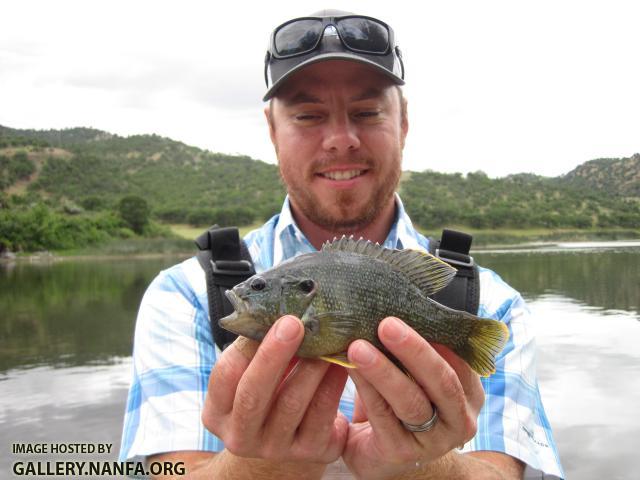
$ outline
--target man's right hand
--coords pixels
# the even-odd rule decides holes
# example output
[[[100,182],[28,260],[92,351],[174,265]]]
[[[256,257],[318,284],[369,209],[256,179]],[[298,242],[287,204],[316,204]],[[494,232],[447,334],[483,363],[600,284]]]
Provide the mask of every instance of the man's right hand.
[[[288,367],[304,336],[303,324],[296,317],[284,316],[276,322],[259,345],[254,342],[248,349],[242,338],[226,349],[216,363],[210,377],[202,418],[205,427],[224,441],[226,449],[235,456],[257,458],[279,462],[297,462],[327,465],[340,457],[347,437],[348,421],[338,410],[339,402],[347,377],[345,369],[322,361],[301,359],[289,373]]]

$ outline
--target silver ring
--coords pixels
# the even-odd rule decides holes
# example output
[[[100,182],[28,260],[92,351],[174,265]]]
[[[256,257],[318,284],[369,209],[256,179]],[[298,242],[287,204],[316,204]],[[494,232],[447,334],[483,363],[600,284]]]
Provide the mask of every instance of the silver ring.
[[[422,424],[418,425],[409,424],[401,420],[402,423],[405,429],[412,432],[427,432],[434,428],[438,420],[438,414],[437,407],[432,404],[433,413],[432,417]]]

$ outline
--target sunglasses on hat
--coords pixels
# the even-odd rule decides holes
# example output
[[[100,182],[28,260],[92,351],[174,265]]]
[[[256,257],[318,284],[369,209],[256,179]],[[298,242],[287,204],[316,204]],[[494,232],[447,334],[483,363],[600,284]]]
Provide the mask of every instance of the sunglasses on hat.
[[[295,18],[280,25],[272,32],[265,60],[264,76],[267,87],[269,86],[268,68],[283,64],[278,71],[271,70],[274,83],[297,66],[316,56],[327,56],[328,52],[351,52],[351,58],[365,61],[383,68],[389,74],[395,78],[396,83],[404,83],[404,67],[399,49],[394,42],[394,33],[390,26],[384,22],[375,18],[361,15],[347,14],[347,15],[313,16]],[[400,72],[395,72],[393,56],[399,60]],[[273,87],[265,96],[265,100],[273,93]],[[308,57],[297,61],[294,57]],[[328,41],[334,46],[330,48]]]
[[[271,38],[271,54],[276,58],[286,58],[307,53],[317,48],[321,40],[325,34],[338,35],[342,43],[347,49],[355,52],[382,55],[387,54],[393,41],[393,32],[386,23],[371,17],[356,15],[334,17],[301,17],[286,22],[275,29]]]

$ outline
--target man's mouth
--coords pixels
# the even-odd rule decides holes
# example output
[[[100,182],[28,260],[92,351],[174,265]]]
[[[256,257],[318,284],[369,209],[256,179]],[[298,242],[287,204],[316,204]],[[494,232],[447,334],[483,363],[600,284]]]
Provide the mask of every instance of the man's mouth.
[[[331,171],[318,174],[323,177],[331,180],[340,181],[350,180],[360,176],[366,172],[366,170],[356,169],[351,170]]]

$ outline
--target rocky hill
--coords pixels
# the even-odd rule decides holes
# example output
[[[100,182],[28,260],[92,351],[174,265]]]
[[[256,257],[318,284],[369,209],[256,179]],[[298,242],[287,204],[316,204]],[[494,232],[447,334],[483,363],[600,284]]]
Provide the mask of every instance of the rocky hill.
[[[591,160],[580,165],[564,176],[565,180],[600,190],[625,196],[636,197],[640,197],[640,154],[637,153],[628,158],[607,158]]]

